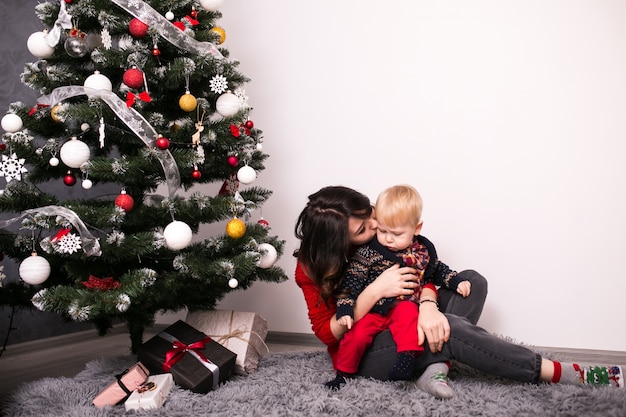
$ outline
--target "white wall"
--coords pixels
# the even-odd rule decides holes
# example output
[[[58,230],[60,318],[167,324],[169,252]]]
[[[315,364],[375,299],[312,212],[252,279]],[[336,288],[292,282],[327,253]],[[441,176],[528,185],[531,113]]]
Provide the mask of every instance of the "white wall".
[[[261,312],[273,331],[310,333],[303,296],[292,279],[295,262],[290,253],[299,245],[293,234],[294,223],[309,194],[326,185],[346,184],[374,198],[380,190],[397,182],[414,184],[425,198],[424,234],[436,243],[441,259],[456,270],[474,268],[489,279],[490,293],[480,324],[490,330],[533,345],[626,351],[626,333],[620,332],[626,286],[624,278],[626,178],[623,160],[626,155],[626,25],[626,2],[619,0],[538,0],[360,1],[225,0],[221,22],[228,36],[225,45],[252,81],[246,86],[256,126],[264,130],[268,164],[256,183],[275,192],[262,211],[275,233],[287,240],[285,255],[279,262],[291,279],[281,285],[257,283],[249,290],[228,295],[219,307]]]

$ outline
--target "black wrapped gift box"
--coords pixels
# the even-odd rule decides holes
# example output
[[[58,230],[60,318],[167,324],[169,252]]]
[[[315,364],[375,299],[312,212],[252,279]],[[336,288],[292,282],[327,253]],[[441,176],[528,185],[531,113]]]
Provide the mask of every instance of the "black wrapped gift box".
[[[179,320],[141,345],[138,351],[138,359],[149,369],[152,374],[171,372],[175,383],[180,386],[197,393],[206,393],[227,379],[233,371],[236,359],[236,354],[210,338],[205,334],[181,320]],[[171,359],[168,363],[168,356],[174,358],[173,366]],[[169,369],[163,366],[167,363],[171,365]]]

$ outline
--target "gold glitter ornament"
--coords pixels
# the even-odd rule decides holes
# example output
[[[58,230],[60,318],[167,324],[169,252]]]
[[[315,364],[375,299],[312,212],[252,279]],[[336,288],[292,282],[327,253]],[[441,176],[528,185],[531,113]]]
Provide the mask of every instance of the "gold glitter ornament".
[[[234,218],[227,223],[226,228],[226,232],[228,236],[234,239],[238,239],[242,237],[245,233],[246,229],[245,223],[240,219]]]
[[[179,105],[182,110],[187,112],[191,112],[192,111],[196,108],[197,102],[196,98],[191,94],[187,92],[179,98]]]

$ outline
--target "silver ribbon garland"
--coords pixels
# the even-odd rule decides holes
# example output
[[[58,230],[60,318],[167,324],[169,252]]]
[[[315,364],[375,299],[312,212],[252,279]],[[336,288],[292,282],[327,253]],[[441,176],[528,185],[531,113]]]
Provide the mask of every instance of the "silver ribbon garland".
[[[47,42],[49,46],[54,47],[57,45],[60,39],[62,31],[65,29],[73,29],[72,20],[72,16],[67,12],[65,0],[60,0],[60,10],[56,21],[50,32],[47,33],[44,37]]]
[[[155,142],[158,134],[139,112],[132,108],[128,108],[125,102],[118,97],[115,93],[107,90],[97,90],[80,86],[66,86],[56,88],[50,94],[39,97],[37,103],[52,106],[70,97],[81,95],[87,95],[91,97],[100,97],[114,112],[144,143],[147,147],[151,149],[155,146]],[[157,152],[156,155],[162,166],[169,192],[169,196],[172,197],[180,187],[180,174],[176,163],[170,151],[166,150]]]
[[[0,228],[5,228],[9,226],[13,223],[29,215],[60,216],[66,218],[77,230],[80,234],[83,250],[87,256],[99,256],[102,254],[99,240],[92,235],[78,215],[73,211],[65,207],[53,205],[26,210],[20,213],[20,215],[11,219],[0,221]]]
[[[175,46],[186,51],[202,55],[209,54],[222,60],[223,56],[215,45],[209,42],[200,42],[190,36],[175,26],[163,16],[142,0],[111,0],[113,2],[144,23],[155,29],[162,37]]]

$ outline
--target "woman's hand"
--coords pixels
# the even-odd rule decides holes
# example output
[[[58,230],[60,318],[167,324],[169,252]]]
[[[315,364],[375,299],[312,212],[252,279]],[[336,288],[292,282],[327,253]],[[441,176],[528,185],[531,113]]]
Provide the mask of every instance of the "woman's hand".
[[[421,304],[419,309],[418,330],[418,344],[422,345],[426,339],[429,345],[431,352],[435,353],[441,351],[443,348],[443,344],[449,340],[450,334],[450,326],[447,317],[438,310],[437,304],[429,302]]]
[[[360,294],[357,299],[354,312],[354,321],[357,321],[370,311],[371,309],[380,299],[387,298],[397,297],[401,295],[410,296],[414,293],[414,289],[418,286],[417,279],[416,270],[409,267],[401,267],[396,264],[382,273],[369,285]]]
[[[401,267],[397,264],[382,272],[371,285],[375,285],[375,290],[379,297],[379,299],[397,297],[403,295],[408,296],[413,295],[414,289],[418,287],[417,280],[417,272],[414,268],[406,267]]]

